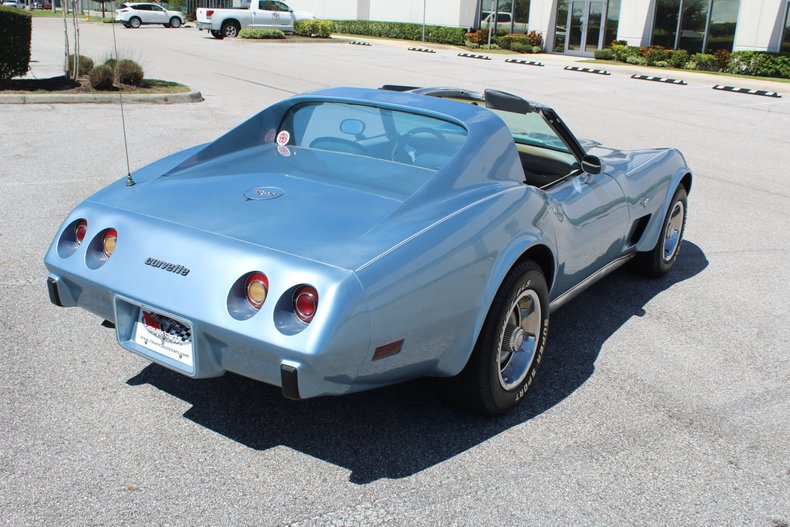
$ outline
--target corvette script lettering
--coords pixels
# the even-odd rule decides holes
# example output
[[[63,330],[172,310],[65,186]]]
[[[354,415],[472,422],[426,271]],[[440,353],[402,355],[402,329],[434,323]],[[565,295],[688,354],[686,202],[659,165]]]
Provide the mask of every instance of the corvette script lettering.
[[[187,276],[190,271],[191,270],[181,265],[177,265],[152,258],[148,257],[144,264],[154,267],[183,276]]]

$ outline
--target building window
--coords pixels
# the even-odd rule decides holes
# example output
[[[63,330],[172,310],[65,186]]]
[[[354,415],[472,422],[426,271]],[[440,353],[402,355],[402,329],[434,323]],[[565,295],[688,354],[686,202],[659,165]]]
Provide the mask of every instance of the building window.
[[[708,34],[706,44],[706,49],[710,52],[714,52],[721,49],[732,51],[734,43],[734,38],[740,4],[740,0],[715,0],[712,5]]]
[[[605,48],[611,47],[612,43],[617,40],[617,35],[619,26],[620,8],[621,0],[610,0],[607,9],[605,31],[603,44]]]
[[[788,2],[786,11],[785,22],[785,26],[783,38],[780,49],[781,52],[790,53],[790,2]]]
[[[528,29],[530,4],[530,0],[514,0],[513,21],[513,25],[512,32],[517,33],[527,33]]]
[[[492,25],[495,30],[503,30],[513,33],[526,33],[528,28],[530,0],[482,0],[480,3],[480,27],[486,31]]]
[[[685,49],[693,53],[713,52],[720,49],[732,50],[739,8],[741,0],[657,0],[651,44],[670,48]]]

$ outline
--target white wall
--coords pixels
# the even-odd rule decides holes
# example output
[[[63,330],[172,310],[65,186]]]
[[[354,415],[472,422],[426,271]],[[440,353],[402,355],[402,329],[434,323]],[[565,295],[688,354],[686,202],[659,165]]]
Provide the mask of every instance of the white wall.
[[[736,29],[734,48],[736,50],[778,51],[783,31],[786,0],[741,0],[738,22]]]
[[[472,25],[461,22],[461,4],[471,2],[462,0],[370,0],[370,20],[390,21],[419,23],[423,23],[423,9],[425,5],[425,21],[427,25],[460,26]],[[474,13],[474,6],[471,11]]]
[[[626,40],[628,45],[637,46],[647,46],[651,37],[654,9],[655,4],[654,0],[623,0],[621,3],[617,40]],[[747,2],[752,0],[741,0]]]
[[[358,13],[358,0],[284,0],[293,10],[302,10],[310,12],[317,18],[321,19],[350,20],[357,19]]]
[[[545,42],[548,34],[554,35],[554,19],[556,8],[553,1],[549,0],[532,0],[530,4],[528,31],[535,31],[542,34]],[[548,47],[548,43],[544,44]]]

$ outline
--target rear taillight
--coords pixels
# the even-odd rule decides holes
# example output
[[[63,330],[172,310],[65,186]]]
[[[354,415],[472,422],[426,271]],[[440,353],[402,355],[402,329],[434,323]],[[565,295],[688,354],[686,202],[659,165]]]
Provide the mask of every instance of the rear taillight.
[[[75,240],[78,246],[82,243],[85,237],[87,230],[87,220],[81,219],[76,223],[74,233]]]
[[[263,273],[255,272],[249,275],[245,282],[245,290],[246,298],[251,307],[258,311],[264,303],[267,297],[269,285],[268,279]]]
[[[292,304],[294,312],[299,319],[305,324],[309,324],[313,318],[317,310],[318,302],[318,293],[314,287],[307,285],[302,285],[295,290],[292,299]]]
[[[209,18],[214,14],[214,10],[210,10],[206,11],[206,17]]]
[[[116,247],[117,243],[117,231],[114,229],[108,229],[103,233],[102,240],[102,251],[105,257],[109,259],[112,255]]]

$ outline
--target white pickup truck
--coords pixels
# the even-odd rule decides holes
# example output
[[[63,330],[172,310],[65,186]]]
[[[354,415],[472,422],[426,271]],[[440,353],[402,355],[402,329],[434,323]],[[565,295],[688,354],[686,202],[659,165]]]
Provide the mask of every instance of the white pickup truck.
[[[239,31],[243,29],[276,29],[288,33],[293,33],[295,21],[308,20],[316,18],[310,13],[301,11],[294,11],[284,2],[272,0],[242,0],[240,7],[236,8],[197,8],[197,27],[201,30],[208,30],[216,38],[221,39],[227,37],[232,38],[237,36]]]

